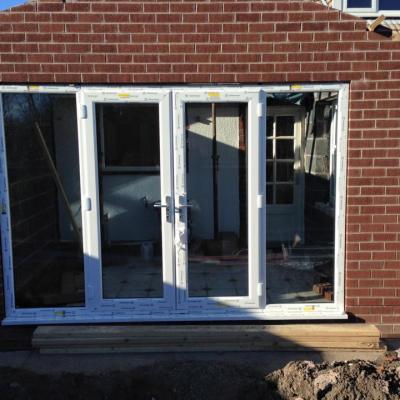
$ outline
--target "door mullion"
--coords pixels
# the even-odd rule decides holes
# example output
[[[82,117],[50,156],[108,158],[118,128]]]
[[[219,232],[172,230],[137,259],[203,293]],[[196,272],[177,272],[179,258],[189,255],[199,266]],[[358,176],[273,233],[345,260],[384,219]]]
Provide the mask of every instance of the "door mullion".
[[[93,310],[99,307],[102,294],[101,263],[100,242],[100,230],[99,221],[100,215],[99,210],[98,187],[97,155],[96,136],[95,138],[96,127],[96,123],[94,115],[94,104],[82,92],[78,97],[77,107],[79,111],[84,107],[87,109],[85,113],[78,112],[79,120],[79,142],[81,170],[82,204],[86,204],[88,198],[90,199],[91,207],[84,210],[82,215],[83,223],[83,233],[84,255],[86,305],[88,309]]]

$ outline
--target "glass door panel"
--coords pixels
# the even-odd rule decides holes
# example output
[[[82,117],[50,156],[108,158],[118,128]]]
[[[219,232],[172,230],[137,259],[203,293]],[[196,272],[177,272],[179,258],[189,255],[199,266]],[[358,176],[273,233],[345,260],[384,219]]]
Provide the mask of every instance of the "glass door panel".
[[[210,307],[223,304],[239,307],[256,307],[260,300],[258,295],[257,286],[260,281],[259,269],[260,255],[252,245],[259,239],[257,197],[260,192],[259,178],[259,131],[260,127],[258,114],[259,94],[240,93],[233,95],[226,93],[218,94],[217,101],[210,99],[208,92],[192,93],[188,92],[177,96],[176,134],[175,141],[184,145],[176,145],[175,164],[176,203],[179,217],[176,223],[176,237],[180,239],[177,251],[178,301],[180,306],[195,306],[203,303]],[[250,150],[255,151],[253,159],[249,157]]]
[[[7,167],[10,222],[2,223],[3,251],[3,261],[13,265],[14,302],[12,306],[17,308],[80,307],[85,305],[84,266],[80,172],[80,162],[78,140],[76,95],[41,93],[9,93],[2,95],[2,105],[0,109],[4,114],[4,136]],[[6,218],[7,210],[3,202],[2,218]],[[10,237],[12,242],[5,241],[5,237]]]
[[[247,104],[210,104],[192,103],[186,105],[186,169],[187,197],[189,204],[188,215],[189,297],[223,297],[248,296],[249,290],[247,216],[246,198],[247,188],[247,153],[246,126]]]
[[[174,293],[173,270],[173,230],[172,179],[169,118],[169,94],[111,93],[98,93],[88,94],[85,101],[87,105],[89,118],[93,123],[92,139],[96,157],[92,161],[91,167],[97,178],[96,186],[92,185],[92,194],[95,199],[97,219],[91,223],[97,223],[96,235],[97,239],[92,245],[94,267],[88,280],[93,284],[94,297],[93,303],[103,306],[121,301],[126,305],[130,303],[140,305],[172,304]]]
[[[161,224],[160,208],[156,207],[161,202],[160,179],[159,124],[158,104],[130,103],[126,104],[98,103],[96,107],[96,120],[98,149],[101,222],[101,231],[103,298],[163,298],[163,288]]]

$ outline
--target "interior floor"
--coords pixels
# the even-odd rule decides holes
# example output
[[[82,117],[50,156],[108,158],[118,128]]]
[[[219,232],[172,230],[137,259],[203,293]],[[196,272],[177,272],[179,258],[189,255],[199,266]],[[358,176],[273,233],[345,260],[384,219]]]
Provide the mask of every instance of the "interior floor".
[[[329,248],[314,247],[298,249],[285,257],[274,257],[268,252],[267,259],[267,280],[266,284],[267,304],[292,303],[327,302],[331,300],[315,290],[316,285],[332,281],[332,257]],[[21,306],[82,305],[84,300],[83,265],[75,269],[76,253],[74,248],[67,244],[47,250],[47,259],[51,253],[52,264],[42,270],[42,278],[27,282],[24,287],[30,286],[31,290],[18,290]],[[103,269],[103,297],[107,299],[152,298],[163,298],[162,260],[158,255],[147,261],[138,254],[129,254],[128,245],[124,251],[107,255],[107,265]],[[189,261],[189,297],[211,297],[248,296],[248,271],[247,256],[225,256],[221,257],[205,256],[193,256]]]

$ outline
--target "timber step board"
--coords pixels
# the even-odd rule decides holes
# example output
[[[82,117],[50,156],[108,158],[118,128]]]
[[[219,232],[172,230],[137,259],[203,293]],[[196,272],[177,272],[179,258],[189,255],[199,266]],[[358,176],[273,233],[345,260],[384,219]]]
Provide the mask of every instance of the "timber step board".
[[[380,333],[376,326],[365,324],[293,324],[291,325],[95,325],[41,326],[36,329],[33,335],[32,342],[33,347],[44,353],[96,353],[129,352],[178,352],[235,351],[290,350],[326,350],[331,349],[354,350],[380,350]]]

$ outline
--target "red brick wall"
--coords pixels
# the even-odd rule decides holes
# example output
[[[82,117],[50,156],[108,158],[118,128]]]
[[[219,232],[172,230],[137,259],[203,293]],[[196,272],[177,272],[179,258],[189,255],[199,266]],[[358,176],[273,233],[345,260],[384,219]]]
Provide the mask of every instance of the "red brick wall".
[[[237,1],[233,0],[193,1],[90,1],[64,2],[53,0],[23,6],[0,14],[0,81],[6,83],[171,83],[266,83],[351,81],[348,181],[346,279],[346,309],[360,318],[379,325],[385,334],[400,333],[400,43],[366,31],[366,22],[307,1]]]

